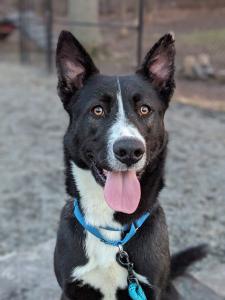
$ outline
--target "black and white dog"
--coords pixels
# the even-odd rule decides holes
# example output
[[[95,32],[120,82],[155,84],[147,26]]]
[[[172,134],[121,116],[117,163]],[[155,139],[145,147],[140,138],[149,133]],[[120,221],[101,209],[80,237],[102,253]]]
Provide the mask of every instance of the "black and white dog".
[[[108,240],[120,240],[127,233],[116,229],[127,228],[147,212],[151,213],[138,231],[123,247],[134,265],[134,274],[145,293],[147,299],[178,299],[178,295],[171,282],[174,277],[180,275],[189,264],[205,255],[202,246],[187,250],[171,259],[170,255],[167,228],[163,210],[158,201],[158,195],[164,184],[164,170],[167,142],[167,134],[164,128],[164,115],[174,90],[174,63],[175,51],[173,35],[167,34],[160,39],[147,54],[141,67],[135,74],[127,76],[107,76],[101,75],[88,54],[71,33],[63,31],[59,38],[56,57],[58,76],[58,93],[70,118],[69,125],[64,138],[65,169],[67,193],[73,198],[65,205],[62,211],[55,252],[55,273],[63,292],[61,299],[103,299],[107,300],[122,299],[129,299],[127,284],[127,270],[116,261],[118,247],[106,244],[83,227],[74,215],[74,198],[79,204],[80,210],[86,223],[95,228]],[[104,230],[109,227],[113,230]]]

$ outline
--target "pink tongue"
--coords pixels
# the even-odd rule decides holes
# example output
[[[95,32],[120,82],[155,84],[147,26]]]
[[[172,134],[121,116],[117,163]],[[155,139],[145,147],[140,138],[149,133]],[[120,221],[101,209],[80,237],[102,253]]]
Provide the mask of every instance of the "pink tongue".
[[[104,196],[107,203],[113,210],[123,212],[129,214],[133,213],[137,209],[140,199],[141,195],[140,184],[135,171],[127,171],[125,172],[108,172],[106,182],[104,189]]]

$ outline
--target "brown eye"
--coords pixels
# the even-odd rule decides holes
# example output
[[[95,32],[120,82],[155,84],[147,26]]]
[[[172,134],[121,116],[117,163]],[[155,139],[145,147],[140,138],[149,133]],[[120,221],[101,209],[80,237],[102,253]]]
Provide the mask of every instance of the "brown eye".
[[[95,116],[100,117],[104,116],[104,111],[102,107],[103,106],[97,105],[99,106],[95,106],[92,110],[92,111]]]
[[[139,115],[144,117],[149,115],[151,112],[151,111],[150,107],[146,105],[142,105],[139,109],[138,114],[139,112]]]

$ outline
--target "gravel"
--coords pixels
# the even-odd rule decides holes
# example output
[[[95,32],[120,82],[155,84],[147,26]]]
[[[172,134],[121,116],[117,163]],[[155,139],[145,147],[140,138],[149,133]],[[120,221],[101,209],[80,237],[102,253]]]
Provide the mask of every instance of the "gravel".
[[[62,139],[67,123],[67,117],[56,94],[56,78],[45,74],[32,68],[23,68],[19,66],[1,63],[0,68],[0,81],[1,89],[0,100],[1,106],[0,115],[1,121],[0,132],[1,136],[0,143],[0,255],[17,250],[23,250],[55,237],[60,210],[67,196],[64,190],[62,144]],[[204,263],[199,263],[195,268],[199,270],[207,266],[225,262],[225,200],[225,114],[201,110],[190,106],[185,106],[173,102],[166,116],[166,122],[170,135],[169,149],[167,165],[167,186],[159,196],[166,211],[170,235],[172,252],[203,242],[210,244],[210,254]]]

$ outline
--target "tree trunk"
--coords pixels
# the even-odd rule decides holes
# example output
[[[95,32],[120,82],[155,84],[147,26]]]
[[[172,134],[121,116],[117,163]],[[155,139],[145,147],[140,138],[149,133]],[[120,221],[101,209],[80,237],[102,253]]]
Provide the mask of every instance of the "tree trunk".
[[[99,4],[98,0],[69,0],[68,6],[69,12],[69,17],[71,21],[76,21],[91,22],[98,23],[99,21]],[[84,44],[87,48],[92,49],[93,49],[99,46],[102,42],[102,38],[101,34],[100,29],[99,27],[86,27],[74,25],[72,25],[71,30],[80,42]]]

